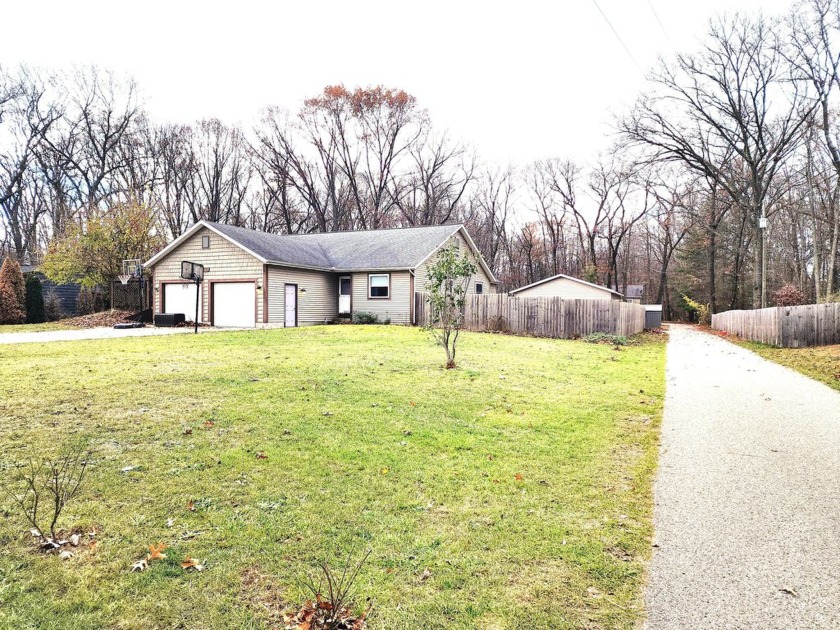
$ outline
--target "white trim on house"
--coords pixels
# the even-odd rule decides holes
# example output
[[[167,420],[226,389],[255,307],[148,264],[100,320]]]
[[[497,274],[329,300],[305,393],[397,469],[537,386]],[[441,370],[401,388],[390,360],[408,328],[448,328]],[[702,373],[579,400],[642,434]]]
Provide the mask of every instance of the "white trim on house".
[[[557,274],[557,275],[532,283],[522,287],[509,291],[509,295],[513,295],[519,292],[542,284],[548,282],[561,278],[594,288],[602,290],[619,296],[620,297],[625,297],[620,293],[603,285],[599,285],[563,274]]]

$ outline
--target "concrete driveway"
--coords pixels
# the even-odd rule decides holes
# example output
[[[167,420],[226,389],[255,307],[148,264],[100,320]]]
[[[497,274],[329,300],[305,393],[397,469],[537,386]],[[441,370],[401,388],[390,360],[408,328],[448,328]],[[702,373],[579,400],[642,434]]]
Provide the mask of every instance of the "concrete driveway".
[[[663,423],[660,465],[655,484],[654,551],[646,595],[647,629],[840,629],[840,393],[717,337],[685,326],[671,326],[667,358],[667,393]]]
[[[31,343],[41,343],[57,341],[66,341],[136,337],[193,333],[193,328],[161,328],[149,327],[134,329],[116,329],[108,327],[99,328],[59,330],[34,332],[0,333],[0,344]],[[200,328],[198,333],[204,333],[214,329]]]

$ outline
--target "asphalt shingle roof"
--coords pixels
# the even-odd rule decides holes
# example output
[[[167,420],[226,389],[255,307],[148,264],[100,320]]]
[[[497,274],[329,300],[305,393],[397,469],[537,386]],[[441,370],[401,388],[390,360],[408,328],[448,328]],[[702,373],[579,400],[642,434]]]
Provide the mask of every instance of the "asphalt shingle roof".
[[[217,223],[207,223],[213,228],[252,252],[270,262],[324,269],[335,269],[345,271],[373,269],[413,269],[459,229],[461,225],[449,225],[350,232],[338,232],[296,235],[278,235]]]

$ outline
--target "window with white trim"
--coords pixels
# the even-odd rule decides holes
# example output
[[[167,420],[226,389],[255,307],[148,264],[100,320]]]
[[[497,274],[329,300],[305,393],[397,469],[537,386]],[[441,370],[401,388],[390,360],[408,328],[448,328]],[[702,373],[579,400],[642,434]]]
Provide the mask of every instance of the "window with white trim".
[[[390,274],[369,274],[369,290],[368,294],[370,299],[386,299],[390,297]]]
[[[202,237],[202,249],[209,249],[210,247],[210,237],[209,235],[205,235],[203,236]]]

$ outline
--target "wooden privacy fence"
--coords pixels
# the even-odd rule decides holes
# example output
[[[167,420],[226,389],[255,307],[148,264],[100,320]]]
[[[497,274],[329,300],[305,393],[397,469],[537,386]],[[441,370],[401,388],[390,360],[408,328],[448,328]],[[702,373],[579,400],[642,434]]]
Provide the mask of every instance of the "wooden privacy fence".
[[[801,347],[840,344],[840,303],[830,303],[787,307],[777,307],[753,310],[734,310],[712,315],[712,328],[739,336],[745,339],[779,347]]]
[[[584,336],[597,332],[627,336],[641,332],[645,323],[645,308],[640,305],[611,300],[562,299],[557,297],[513,297],[506,294],[471,294],[466,297],[464,329],[472,331],[493,331],[535,336],[567,339]],[[429,306],[426,292],[416,292],[414,324],[423,326],[429,323]]]

